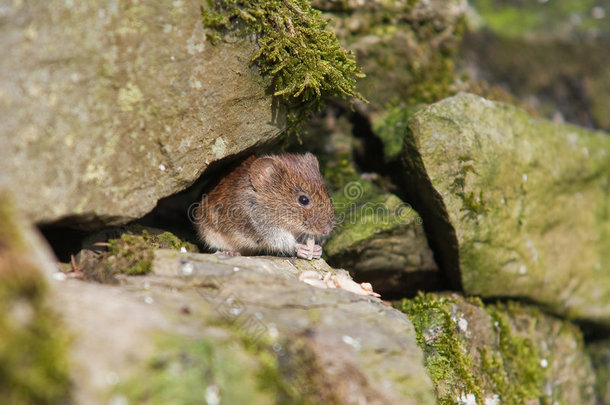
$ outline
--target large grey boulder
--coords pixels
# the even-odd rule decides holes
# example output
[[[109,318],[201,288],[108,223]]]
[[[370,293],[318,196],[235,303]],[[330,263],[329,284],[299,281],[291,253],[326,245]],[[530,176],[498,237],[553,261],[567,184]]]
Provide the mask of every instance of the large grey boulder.
[[[606,134],[532,118],[523,111],[509,105],[492,102],[470,94],[461,94],[432,105],[419,112],[409,121],[402,164],[405,169],[399,176],[405,188],[411,191],[412,202],[422,217],[440,266],[447,272],[459,273],[465,293],[487,297],[502,296],[522,297],[543,304],[554,312],[573,318],[610,323],[610,137]]]
[[[351,404],[435,404],[433,386],[424,368],[422,354],[417,345],[413,326],[406,315],[375,298],[357,295],[341,289],[320,289],[298,281],[298,275],[305,271],[324,273],[334,271],[322,260],[313,261],[276,257],[225,257],[216,255],[184,253],[173,250],[154,250],[153,272],[143,276],[123,276],[121,286],[109,286],[68,279],[54,284],[56,304],[63,309],[64,320],[75,337],[72,350],[74,369],[80,377],[74,393],[78,403],[105,403],[109,400],[133,403],[168,401],[181,403],[234,403],[324,403]]]
[[[268,84],[249,63],[257,48],[252,38],[229,38],[214,45],[207,41],[201,19],[200,2],[192,0],[171,2],[157,1],[143,3],[99,0],[85,3],[58,1],[36,2],[4,2],[0,9],[2,58],[0,64],[0,157],[2,164],[0,187],[12,190],[22,209],[36,222],[71,221],[82,228],[125,223],[150,211],[160,199],[183,189],[196,180],[211,163],[277,137],[284,126],[284,113],[266,92]]]

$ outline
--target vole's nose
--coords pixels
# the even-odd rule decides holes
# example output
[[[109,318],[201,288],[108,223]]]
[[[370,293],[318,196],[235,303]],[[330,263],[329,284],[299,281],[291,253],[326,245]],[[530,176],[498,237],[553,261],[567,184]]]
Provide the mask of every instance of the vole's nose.
[[[333,223],[329,223],[331,224],[328,224],[322,228],[322,234],[325,235],[325,236],[330,234],[334,228],[334,224]]]

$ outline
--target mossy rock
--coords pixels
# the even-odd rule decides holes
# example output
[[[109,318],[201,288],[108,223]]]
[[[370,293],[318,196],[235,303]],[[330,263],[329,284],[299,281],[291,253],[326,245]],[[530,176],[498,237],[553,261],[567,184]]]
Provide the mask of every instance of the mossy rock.
[[[260,49],[252,58],[250,63],[271,80],[270,88],[273,95],[280,98],[290,106],[289,113],[289,130],[294,130],[305,122],[310,115],[321,107],[323,98],[337,97],[347,99],[363,97],[356,90],[356,79],[363,76],[352,54],[340,46],[334,33],[326,28],[327,22],[318,10],[311,7],[309,1],[303,0],[292,1],[270,0],[245,1],[241,0],[224,0],[220,1],[208,1],[206,6],[202,7],[203,24],[208,30],[208,36],[215,40],[222,38],[229,32],[243,36],[255,34]]]
[[[456,92],[456,76],[454,68],[458,48],[465,26],[464,19],[467,3],[461,0],[439,1],[399,0],[401,1],[369,1],[365,3],[350,1],[342,2],[316,1],[315,5],[325,10],[331,21],[331,26],[344,46],[354,51],[357,57],[357,61],[366,75],[358,84],[358,90],[371,102],[370,109],[377,112],[389,105],[412,105],[435,102]]]
[[[0,141],[7,146],[0,151],[0,158],[5,164],[0,187],[13,190],[24,212],[36,222],[58,222],[88,230],[128,223],[150,212],[160,199],[183,190],[197,180],[210,164],[281,137],[286,123],[285,109],[267,90],[273,80],[261,76],[249,63],[259,50],[254,39],[229,37],[215,44],[208,40],[202,21],[200,0],[135,2],[91,1],[76,7],[63,1],[51,0],[34,4],[14,2],[3,8],[3,34],[0,38],[0,47],[7,52],[0,65]]]
[[[434,383],[440,404],[482,404],[496,403],[517,405],[527,403],[589,404],[596,402],[593,387],[595,376],[579,330],[568,323],[542,314],[537,309],[514,303],[495,305],[484,305],[480,300],[451,296],[422,294],[411,300],[404,300],[401,306],[413,322],[418,336],[418,342],[425,354],[426,368]]]
[[[364,398],[369,403],[387,404],[426,405],[435,403],[433,387],[424,369],[422,353],[417,346],[413,326],[406,315],[371,296],[360,296],[339,288],[328,289],[316,288],[298,280],[302,272],[341,273],[321,260],[312,261],[281,257],[229,257],[213,254],[184,253],[176,250],[158,249],[153,260],[153,273],[138,277],[125,277],[118,287],[67,279],[56,294],[61,298],[57,304],[68,307],[61,312],[75,337],[73,364],[79,371],[79,384],[75,395],[78,403],[117,402],[142,403],[206,403],[317,404],[352,404]],[[105,344],[113,350],[100,350]]]
[[[610,137],[605,134],[531,118],[524,112],[511,106],[493,102],[468,94],[461,94],[432,105],[414,115],[408,126],[402,163],[404,170],[396,178],[410,193],[409,200],[422,216],[433,248],[441,266],[446,272],[460,275],[465,293],[487,297],[500,296],[523,297],[542,304],[552,311],[573,318],[610,323],[610,169]]]
[[[501,84],[531,107],[535,108],[541,115],[561,119],[580,125],[610,130],[610,117],[607,113],[607,107],[610,101],[610,74],[607,69],[610,59],[608,52],[610,27],[608,21],[609,3],[605,1],[589,1],[569,0],[558,2],[524,2],[514,3],[483,0],[471,1],[473,8],[478,14],[478,29],[464,39],[462,52],[473,66],[483,72],[488,81]]]
[[[331,195],[336,215],[336,226],[324,248],[325,256],[331,265],[348,269],[357,281],[372,283],[376,291],[392,295],[398,295],[434,284],[438,277],[437,269],[432,252],[429,248],[419,215],[408,205],[395,195],[384,190],[384,180],[380,178],[369,178],[365,175],[358,174],[349,149],[337,145],[344,141],[345,135],[333,134],[332,141],[335,154],[321,160],[325,179],[330,183],[332,191]]]
[[[34,239],[29,234],[34,232],[17,212],[5,194],[0,194],[0,395],[6,404],[57,404],[67,402],[70,398],[70,382],[67,351],[69,339],[57,315],[52,309],[49,302],[49,290],[44,271],[44,267],[37,259],[37,250],[49,249],[43,245],[29,242]]]
[[[109,283],[115,283],[117,274],[134,275],[142,275],[151,272],[155,249],[169,249],[188,252],[198,252],[197,246],[181,239],[169,232],[158,229],[136,225],[130,225],[125,227],[111,228],[91,235],[83,242],[84,248],[75,258],[76,265],[81,267],[86,279]]]
[[[324,249],[328,262],[332,265],[347,268],[358,281],[364,281],[372,283],[376,291],[392,295],[398,295],[434,284],[438,279],[438,271],[432,252],[429,248],[419,215],[395,195],[385,192],[369,180],[360,179],[346,183],[343,189],[333,194],[332,198],[336,213],[337,226]]]

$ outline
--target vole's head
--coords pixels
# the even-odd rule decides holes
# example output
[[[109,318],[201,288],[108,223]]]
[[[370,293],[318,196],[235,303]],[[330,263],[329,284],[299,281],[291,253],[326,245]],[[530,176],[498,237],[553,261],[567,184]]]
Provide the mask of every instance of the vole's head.
[[[249,169],[250,181],[255,193],[257,202],[266,212],[262,213],[272,224],[290,232],[297,237],[304,234],[323,236],[329,235],[334,226],[334,209],[320,172],[317,158],[310,153],[302,154],[286,154],[260,157],[253,161]]]

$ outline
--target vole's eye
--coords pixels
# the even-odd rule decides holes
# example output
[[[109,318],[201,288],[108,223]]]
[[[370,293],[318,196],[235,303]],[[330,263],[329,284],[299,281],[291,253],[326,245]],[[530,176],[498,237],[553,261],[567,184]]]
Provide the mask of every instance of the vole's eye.
[[[308,206],[310,202],[309,198],[308,197],[304,195],[300,195],[298,198],[298,202],[303,206]]]

